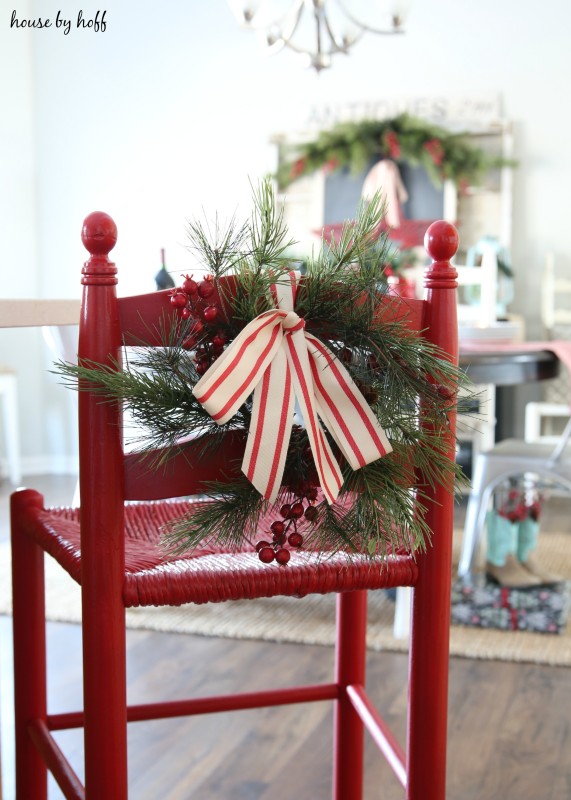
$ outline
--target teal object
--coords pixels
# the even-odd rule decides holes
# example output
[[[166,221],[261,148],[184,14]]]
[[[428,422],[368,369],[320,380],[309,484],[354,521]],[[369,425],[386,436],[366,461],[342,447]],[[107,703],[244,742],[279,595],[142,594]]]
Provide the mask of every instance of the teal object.
[[[466,265],[470,267],[477,267],[485,250],[489,248],[495,252],[498,268],[498,283],[496,313],[496,318],[501,319],[507,317],[507,305],[513,300],[514,290],[513,271],[511,265],[509,251],[493,236],[484,236],[473,246],[467,250]],[[475,305],[480,304],[479,286],[467,286],[465,294],[468,302]]]
[[[518,525],[492,511],[486,514],[487,538],[487,560],[495,566],[500,567],[504,566],[508,555],[516,553],[518,542]]]

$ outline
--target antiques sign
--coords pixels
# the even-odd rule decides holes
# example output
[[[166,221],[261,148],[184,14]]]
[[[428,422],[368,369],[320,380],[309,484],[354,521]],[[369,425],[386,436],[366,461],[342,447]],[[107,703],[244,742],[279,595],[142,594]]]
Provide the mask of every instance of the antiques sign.
[[[437,97],[389,98],[318,105],[314,105],[310,109],[307,121],[307,128],[324,129],[341,122],[353,122],[365,119],[380,119],[391,118],[403,113],[451,128],[462,128],[468,126],[488,127],[494,123],[499,123],[502,118],[500,96],[458,99],[435,96]]]

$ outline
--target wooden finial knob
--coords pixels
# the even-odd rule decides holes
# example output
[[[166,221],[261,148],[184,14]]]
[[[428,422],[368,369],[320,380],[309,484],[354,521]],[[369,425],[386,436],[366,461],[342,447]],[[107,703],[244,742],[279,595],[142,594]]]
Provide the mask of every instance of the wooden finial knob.
[[[84,221],[82,229],[82,241],[85,247],[92,256],[107,256],[116,244],[117,238],[117,228],[112,218],[104,212],[92,212]]]
[[[424,243],[425,248],[433,261],[449,261],[456,254],[459,243],[458,233],[455,227],[451,223],[442,220],[434,222],[430,225],[425,234]]]

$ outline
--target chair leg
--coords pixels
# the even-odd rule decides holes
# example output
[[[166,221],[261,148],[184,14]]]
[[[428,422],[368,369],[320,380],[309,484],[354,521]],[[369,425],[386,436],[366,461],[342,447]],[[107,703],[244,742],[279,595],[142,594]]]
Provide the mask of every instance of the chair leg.
[[[20,516],[28,504],[43,506],[43,498],[36,492],[25,490],[13,494],[11,499],[13,606],[14,665],[16,790],[17,800],[47,800],[47,768],[28,734],[27,727],[29,721],[33,719],[45,720],[47,713],[45,607],[44,586],[44,555],[42,549],[21,529]]]
[[[433,517],[430,527],[437,532],[449,531],[451,535],[435,536],[430,552],[419,554],[419,577],[413,591],[412,622],[409,662],[409,686],[407,766],[407,800],[446,800],[446,762],[448,694],[449,648],[452,543],[452,523],[453,511],[451,502],[445,501],[442,506],[430,509],[427,515]]]
[[[126,659],[125,624],[125,609],[119,592],[101,592],[101,583],[105,583],[109,576],[103,575],[96,592],[95,586],[83,586],[82,624],[83,634],[85,749],[85,778],[86,800],[128,800],[127,762]]]
[[[364,731],[363,723],[354,709],[346,692],[347,685],[365,685],[367,611],[367,591],[362,591],[339,593],[337,600],[336,681],[340,690],[340,696],[335,704],[334,719],[333,800],[361,800],[363,792]]]

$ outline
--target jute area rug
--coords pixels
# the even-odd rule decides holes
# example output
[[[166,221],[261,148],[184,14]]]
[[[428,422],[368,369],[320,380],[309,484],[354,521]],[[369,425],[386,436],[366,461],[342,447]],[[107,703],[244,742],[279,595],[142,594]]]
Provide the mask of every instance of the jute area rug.
[[[190,605],[177,608],[162,608],[128,609],[127,624],[130,628],[218,637],[325,645],[332,645],[334,640],[334,596],[314,596],[300,600],[293,598],[268,598],[252,601],[240,601],[198,606]],[[537,663],[556,666],[571,666],[571,631],[569,622],[561,634],[549,634],[492,630],[453,625],[451,629],[451,655],[461,657]],[[46,560],[47,612],[49,620],[76,623],[80,621],[80,589],[49,556]],[[408,640],[393,637],[394,603],[384,591],[370,592],[369,609],[369,646],[373,651],[408,651]],[[538,556],[546,568],[571,581],[571,534],[546,533],[541,535]],[[0,546],[0,614],[11,614],[10,556],[8,543]],[[458,555],[461,533],[455,536],[455,562]]]

